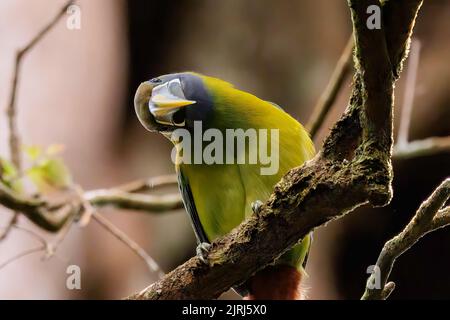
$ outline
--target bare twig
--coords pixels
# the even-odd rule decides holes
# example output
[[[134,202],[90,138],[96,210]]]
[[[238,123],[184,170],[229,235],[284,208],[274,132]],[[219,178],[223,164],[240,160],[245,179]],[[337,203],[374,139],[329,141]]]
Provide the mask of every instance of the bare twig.
[[[420,41],[414,39],[411,44],[410,57],[408,64],[404,102],[401,112],[400,122],[397,139],[397,142],[394,147],[393,157],[396,159],[406,159],[423,156],[432,155],[444,152],[450,152],[450,137],[432,137],[421,140],[417,140],[409,142],[409,133],[412,116],[414,98],[417,74],[420,56]]]
[[[15,261],[30,254],[42,251],[47,251],[48,245],[47,241],[42,236],[35,232],[26,228],[16,225],[7,225],[4,229],[9,228],[18,230],[26,233],[30,235],[37,240],[40,244],[40,246],[30,249],[28,249],[20,253],[13,256],[2,263],[0,263],[0,270]]]
[[[161,211],[181,208],[181,200],[180,195],[156,196],[131,194],[126,192],[134,192],[152,189],[159,186],[172,185],[177,182],[175,176],[163,176],[158,178],[141,181],[122,186],[122,190],[100,190],[86,195],[87,200],[81,194],[79,201],[69,202],[53,206],[42,200],[27,198],[23,196],[16,194],[1,182],[0,187],[0,203],[9,208],[16,210],[4,233],[0,236],[0,240],[4,239],[9,232],[15,225],[19,211],[39,226],[48,231],[60,231],[55,241],[51,245],[43,239],[42,246],[25,251],[1,264],[1,268],[23,256],[42,250],[46,250],[46,258],[53,256],[58,246],[64,239],[76,217],[83,212],[92,210],[90,201],[95,205],[103,205],[108,204],[130,209]],[[16,53],[11,92],[7,112],[9,131],[9,143],[12,162],[20,172],[21,171],[20,138],[17,131],[16,114],[16,104],[21,65],[23,57],[52,29],[66,12],[68,8],[74,1],[70,0],[62,7],[51,21],[34,36],[28,44]],[[96,221],[126,244],[143,259],[152,271],[162,274],[157,264],[145,251],[107,220],[94,212],[94,217]]]
[[[75,2],[70,0],[62,7],[49,23],[42,28],[31,40],[28,44],[17,52],[16,57],[10,98],[7,111],[9,130],[9,142],[12,161],[19,169],[21,164],[20,153],[20,140],[17,132],[16,115],[16,109],[15,107],[16,103],[17,89],[19,81],[21,63],[24,56],[47,34],[66,12],[67,8]]]
[[[23,231],[31,235],[38,240],[41,244],[40,246],[30,249],[28,249],[8,259],[4,262],[0,264],[0,269],[1,269],[23,257],[24,257],[33,253],[41,252],[45,252],[43,259],[47,260],[54,256],[55,256],[58,246],[60,245],[70,229],[71,225],[74,220],[72,217],[61,229],[54,242],[50,243],[36,232],[29,230],[18,225],[13,225],[12,228]]]
[[[381,299],[385,299],[391,294],[395,287],[393,282],[387,283],[387,281],[397,258],[413,246],[423,236],[439,228],[445,227],[450,224],[450,207],[442,208],[446,203],[450,197],[450,178],[446,178],[428,199],[423,202],[410,222],[400,233],[385,244],[376,262],[377,271],[372,274],[367,281],[366,289],[362,299],[366,300]]]
[[[92,197],[86,194],[80,186],[76,186],[79,197],[84,209],[79,222],[83,226],[88,224],[91,218],[92,218],[106,230],[127,246],[146,263],[147,266],[150,271],[157,274],[158,278],[161,278],[164,274],[156,262],[147,252],[112,223],[101,215],[93,206],[96,201],[118,206],[120,204],[128,209],[137,207],[136,201],[125,197],[126,194],[129,197],[138,197],[136,196],[147,197],[144,195],[133,194],[115,190],[108,191],[108,190],[90,192]],[[112,198],[109,194],[109,201],[104,197],[100,200],[98,196],[96,196],[99,192],[105,194],[119,192],[122,196],[119,200],[116,198]],[[149,209],[148,203],[141,200],[139,208],[142,210],[142,205]],[[168,180],[164,177],[159,180],[155,177],[155,181],[160,181],[163,183]],[[133,186],[130,183],[129,186]],[[156,206],[150,209],[154,209]]]
[[[82,204],[83,209],[78,219],[78,224],[80,227],[84,227],[88,225],[91,219],[92,215],[95,211],[95,209],[89,201],[84,196],[85,192],[81,186],[75,184],[74,188],[77,193],[79,199]]]
[[[406,146],[408,142],[409,132],[413,107],[413,103],[414,99],[416,83],[417,73],[419,63],[420,55],[420,41],[413,39],[410,50],[410,57],[408,62],[408,66],[406,78],[406,86],[404,96],[404,100],[403,107],[401,110],[401,115],[397,141],[397,145],[401,148]]]
[[[14,225],[13,228],[14,229],[25,233],[29,235],[45,246],[47,245],[47,240],[39,234],[36,232],[30,229],[23,227],[19,225]],[[3,227],[3,229],[5,228],[7,227]],[[1,226],[0,229],[2,229]]]
[[[54,241],[50,243],[38,236],[42,243],[41,250],[45,250],[47,259],[53,256],[56,252],[57,248],[65,238],[76,218],[84,215],[81,213],[87,210],[91,212],[92,218],[108,231],[121,241],[140,257],[144,260],[150,271],[155,272],[161,277],[163,273],[153,258],[148,255],[145,250],[127,236],[127,235],[98,213],[92,208],[90,203],[81,195],[77,200],[67,201],[59,205],[53,206],[42,200],[36,199],[29,199],[16,194],[1,183],[0,184],[0,203],[9,208],[18,210],[43,229],[53,232],[59,232]],[[8,260],[5,265],[10,263],[23,256],[38,251],[37,249],[32,249],[16,256]],[[58,212],[64,209],[64,214],[58,218]],[[156,203],[153,208],[158,208],[163,202]],[[136,194],[130,194],[128,195],[140,196]],[[18,225],[13,227],[20,228]],[[150,206],[146,203],[147,208]]]
[[[46,254],[46,259],[54,255],[58,246],[62,242],[76,218],[82,216],[82,212],[86,209],[85,199],[67,201],[62,204],[53,206],[42,200],[36,199],[30,199],[16,194],[1,183],[0,184],[0,203],[7,207],[21,212],[37,225],[48,231],[59,233],[53,243],[47,243],[44,239]],[[138,245],[125,234],[105,218],[96,212],[92,207],[87,210],[92,210],[92,218],[125,244],[134,252],[143,259],[150,270],[157,273],[159,277],[163,274],[155,261]],[[15,259],[9,259],[7,263],[9,263]],[[134,197],[139,195],[132,194]]]
[[[142,259],[143,259],[150,271],[156,273],[158,276],[160,278],[164,276],[164,273],[153,258],[148,255],[146,251],[113,224],[107,219],[101,215],[96,211],[92,214],[92,218],[115,237],[126,245],[137,255]]]
[[[153,191],[160,187],[173,186],[177,186],[178,182],[176,175],[162,175],[160,176],[152,177],[148,179],[142,179],[130,182],[111,189],[117,189],[124,192],[133,193],[149,191]]]
[[[19,172],[21,171],[20,140],[17,128],[16,113],[17,113],[16,106],[16,101],[18,84],[19,82],[20,70],[22,59],[45,35],[60,19],[65,13],[68,7],[75,2],[72,0],[66,3],[59,11],[55,17],[31,39],[31,41],[16,53],[15,63],[9,102],[6,110],[8,122],[9,136],[9,145],[11,161],[16,167]],[[13,225],[15,225],[18,219],[18,212],[14,212],[8,226],[0,236],[0,241],[6,238]]]
[[[16,193],[0,182],[0,203],[5,207],[22,213],[31,221],[43,229],[51,232],[55,232],[60,230],[71,216],[77,216],[82,208],[80,203],[75,201],[66,201],[55,205],[47,203],[47,202],[41,199],[29,198]]]
[[[306,128],[309,132],[312,138],[314,138],[319,130],[327,114],[334,103],[339,92],[342,87],[345,80],[350,74],[352,69],[352,53],[354,45],[354,40],[352,35],[346,45],[346,46],[339,59],[327,86],[321,95],[306,126]]]
[[[66,237],[70,230],[74,222],[76,217],[75,215],[70,215],[64,224],[60,229],[54,241],[50,243],[47,243],[47,247],[46,254],[45,258],[48,259],[55,255],[57,250],[59,246],[63,241]]]
[[[84,193],[80,198],[55,204],[50,204],[41,199],[35,198],[30,198],[16,193],[0,181],[0,204],[9,209],[21,212],[30,220],[45,230],[52,232],[57,232],[72,216],[79,217],[79,214],[86,211],[86,200],[90,205],[98,207],[109,205],[126,209],[139,210],[146,212],[165,212],[181,208],[183,207],[181,197],[178,193],[158,196],[157,195],[139,194],[124,192],[115,188],[89,191]]]
[[[442,153],[450,153],[450,136],[445,137],[432,137],[421,140],[417,140],[409,142],[405,145],[401,145],[401,144],[394,146],[394,150],[393,157],[396,159],[407,159],[421,156],[425,156],[437,154]]]
[[[125,209],[136,210],[155,213],[156,212],[165,212],[182,208],[183,205],[180,194],[172,194],[157,196],[159,195],[138,194],[125,192],[113,189],[106,189],[102,190],[87,191],[83,197],[93,205],[98,207],[101,206],[113,206]]]
[[[9,234],[13,228],[16,224],[18,220],[19,213],[15,211],[9,221],[6,227],[2,233],[0,235],[0,241],[4,240]]]
[[[16,261],[21,258],[29,255],[34,253],[41,252],[46,250],[46,247],[44,246],[39,246],[34,248],[25,250],[14,256],[10,258],[4,262],[0,264],[0,270],[4,268],[11,263]]]

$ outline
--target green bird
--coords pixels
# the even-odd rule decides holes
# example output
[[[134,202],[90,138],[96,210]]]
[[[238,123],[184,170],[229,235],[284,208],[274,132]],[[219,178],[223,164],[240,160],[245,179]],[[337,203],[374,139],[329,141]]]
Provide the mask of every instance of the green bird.
[[[258,212],[261,202],[268,199],[276,184],[288,170],[301,165],[315,155],[314,146],[308,134],[301,124],[275,104],[261,99],[222,80],[191,72],[185,72],[160,76],[140,84],[135,96],[135,108],[139,121],[147,130],[160,132],[174,143],[173,159],[185,208],[189,215],[198,241],[197,253],[206,264],[209,243],[218,237],[227,234],[249,216]],[[311,242],[310,234],[280,257],[271,265],[258,272],[235,290],[248,299],[296,299],[300,297],[300,285]],[[255,137],[260,140],[256,143],[250,143]]]

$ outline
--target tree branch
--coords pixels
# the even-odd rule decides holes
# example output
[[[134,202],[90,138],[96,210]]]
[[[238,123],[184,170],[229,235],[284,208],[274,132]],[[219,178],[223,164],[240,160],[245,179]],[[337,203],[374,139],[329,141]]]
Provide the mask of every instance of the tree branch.
[[[30,42],[17,52],[16,55],[12,85],[7,112],[9,131],[9,142],[12,161],[16,166],[19,169],[21,164],[20,155],[20,140],[17,132],[16,115],[16,103],[17,89],[19,81],[21,63],[24,56],[47,34],[66,12],[68,7],[74,3],[74,1],[70,0],[62,7],[49,23],[42,28],[30,41]]]
[[[145,262],[149,270],[157,274],[160,279],[164,274],[164,273],[154,259],[141,247],[134,241],[107,219],[95,211],[92,216],[95,221],[119,240],[125,244],[137,255]]]
[[[253,216],[225,236],[213,242],[208,257],[208,264],[201,263],[198,257],[194,257],[146,289],[128,298],[133,299],[208,299],[217,297],[233,285],[241,283],[258,270],[271,262],[315,228],[341,216],[364,204],[385,205],[390,201],[392,173],[390,158],[392,143],[392,100],[394,80],[393,71],[398,69],[397,63],[403,62],[404,56],[397,62],[390,64],[390,52],[386,44],[388,37],[393,51],[406,53],[409,37],[391,39],[391,29],[372,30],[365,29],[366,9],[371,4],[381,5],[378,1],[356,0],[350,2],[355,38],[355,53],[356,71],[353,91],[347,111],[336,124],[325,141],[322,151],[314,158],[299,168],[292,169],[277,185],[274,192],[262,207],[258,216]],[[412,29],[416,12],[396,19],[397,23]],[[399,2],[415,2],[419,8],[421,1],[404,0]],[[404,10],[412,10],[410,6],[405,5]],[[401,27],[390,25],[394,30]]]
[[[52,20],[33,37],[27,45],[16,53],[15,63],[9,102],[6,110],[8,122],[9,136],[9,147],[11,160],[19,172],[21,171],[20,140],[17,128],[16,113],[17,113],[16,106],[16,100],[22,59],[45,35],[60,19],[66,12],[68,7],[75,2],[71,0],[66,3],[59,11]],[[18,216],[18,212],[14,212],[12,217],[7,227],[0,236],[0,240],[4,239],[8,234],[13,226],[16,224]]]
[[[306,126],[305,127],[313,140],[324,122],[326,116],[336,100],[337,96],[352,68],[352,55],[354,40],[352,35],[348,41],[345,48],[340,57],[327,86],[321,95]]]
[[[160,278],[164,274],[155,261],[136,243],[123,232],[105,218],[98,214],[94,208],[89,208],[90,205],[110,204],[131,209],[150,211],[154,210],[167,211],[177,207],[181,202],[179,195],[157,196],[134,194],[113,190],[90,191],[90,193],[80,194],[72,199],[63,201],[56,205],[52,205],[40,199],[28,198],[20,195],[11,190],[0,181],[0,204],[6,207],[22,213],[30,220],[38,226],[45,230],[52,232],[59,232],[58,237],[54,244],[47,244],[45,248],[41,247],[41,250],[46,250],[48,258],[54,254],[59,243],[63,240],[74,220],[83,220],[83,215],[88,211],[94,220],[126,245],[144,261],[151,272],[156,272]],[[111,198],[111,194],[115,196],[117,192],[121,192],[119,198]],[[16,260],[17,256],[5,262],[5,265]],[[21,253],[18,257],[24,256]]]
[[[397,145],[394,147],[394,151],[393,155],[395,159],[408,159],[421,156],[425,156],[437,154],[446,152],[446,153],[450,152],[450,136],[445,137],[432,137],[421,140],[417,140],[409,142],[404,145]]]
[[[0,165],[0,204],[15,211],[13,217],[6,227],[4,232],[0,235],[0,241],[4,239],[13,227],[20,228],[15,225],[19,213],[23,213],[28,219],[44,230],[52,232],[59,232],[53,245],[44,240],[40,247],[28,250],[21,253],[1,264],[0,269],[19,258],[38,251],[45,251],[47,259],[56,253],[57,246],[62,242],[75,219],[83,218],[88,216],[88,212],[93,211],[93,216],[96,221],[125,244],[145,261],[150,270],[158,272],[158,276],[162,273],[155,261],[140,247],[120,230],[107,220],[88,207],[92,205],[100,206],[109,205],[130,209],[158,211],[171,210],[181,207],[181,197],[177,194],[165,196],[137,195],[129,192],[146,191],[176,183],[176,176],[162,176],[143,181],[137,181],[112,190],[103,190],[93,191],[87,194],[79,193],[76,199],[66,200],[54,205],[40,199],[27,197],[16,193],[5,185],[1,179],[3,173]],[[20,173],[21,169],[20,144],[20,138],[17,130],[16,115],[16,103],[20,72],[23,58],[59,21],[75,1],[70,0],[62,7],[49,23],[44,26],[31,40],[26,46],[16,52],[16,56],[9,103],[7,109],[9,132],[9,143],[12,162]],[[87,203],[86,199],[92,203]]]
[[[153,177],[146,179],[141,179],[130,182],[127,183],[114,188],[120,190],[124,192],[133,193],[149,191],[153,191],[159,188],[171,186],[178,186],[178,180],[176,175],[162,175],[160,176]]]
[[[0,183],[0,203],[7,208],[23,213],[28,219],[43,229],[52,232],[59,231],[61,228],[71,216],[77,216],[83,207],[79,201],[65,201],[58,204],[52,205],[40,199],[29,198],[15,193],[1,182]]]
[[[362,297],[363,300],[385,299],[391,294],[395,287],[393,282],[386,284],[395,262],[397,258],[413,246],[422,237],[426,234],[450,224],[450,206],[441,210],[450,197],[450,178],[446,178],[428,199],[423,202],[410,222],[400,233],[385,244],[376,262],[377,271],[372,273],[367,281],[365,293]]]
[[[50,204],[43,200],[34,198],[30,198],[16,193],[0,181],[0,204],[7,208],[23,213],[27,218],[43,229],[52,232],[57,232],[71,216],[79,216],[84,209],[83,201],[88,201],[91,205],[99,207],[109,205],[126,209],[135,210],[139,210],[147,212],[165,212],[177,209],[182,208],[182,202],[181,197],[178,193],[159,196],[144,194],[136,194],[124,192],[116,188],[112,189],[94,190],[82,194],[83,199],[76,197],[72,199],[62,201],[57,204]]]
[[[98,207],[103,206],[112,206],[125,209],[136,210],[155,213],[158,212],[165,212],[182,208],[183,206],[180,194],[176,193],[176,194],[161,195],[137,194],[114,189],[105,189],[101,190],[87,191],[83,197],[93,205]]]

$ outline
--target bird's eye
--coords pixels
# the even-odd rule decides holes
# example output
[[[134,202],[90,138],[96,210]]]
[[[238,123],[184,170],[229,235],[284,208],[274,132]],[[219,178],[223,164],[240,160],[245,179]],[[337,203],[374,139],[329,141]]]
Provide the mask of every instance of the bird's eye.
[[[158,84],[162,82],[163,81],[159,78],[154,78],[150,80],[151,83]]]

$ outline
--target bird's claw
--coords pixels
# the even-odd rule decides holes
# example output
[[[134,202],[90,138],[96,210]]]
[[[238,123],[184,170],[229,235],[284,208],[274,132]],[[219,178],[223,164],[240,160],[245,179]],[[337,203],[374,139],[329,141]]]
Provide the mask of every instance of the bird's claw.
[[[207,256],[212,245],[206,242],[201,242],[196,248],[196,254],[201,261],[202,262],[205,264],[208,264],[208,260]]]
[[[261,208],[263,204],[263,202],[259,200],[257,200],[253,202],[252,201],[251,206],[253,213],[257,215],[258,216],[261,210]]]

